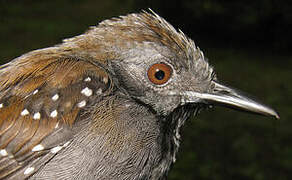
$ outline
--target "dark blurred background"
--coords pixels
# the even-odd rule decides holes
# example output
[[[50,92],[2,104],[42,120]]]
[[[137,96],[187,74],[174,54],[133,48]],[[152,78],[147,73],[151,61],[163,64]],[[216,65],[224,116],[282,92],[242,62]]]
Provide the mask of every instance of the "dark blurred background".
[[[104,19],[150,8],[191,37],[209,59],[210,63],[214,66],[219,78],[230,85],[252,94],[273,107],[280,113],[280,120],[239,112],[219,107],[204,111],[187,123],[183,130],[183,139],[177,162],[174,166],[169,176],[169,180],[195,180],[225,180],[229,179],[238,180],[287,180],[292,179],[292,60],[291,52],[292,42],[292,0],[247,0],[243,1],[201,0],[158,0],[154,1],[146,0],[106,0],[102,1],[84,0],[0,0],[0,60],[2,64],[26,52],[60,43],[63,39],[83,33],[89,26],[93,26]]]

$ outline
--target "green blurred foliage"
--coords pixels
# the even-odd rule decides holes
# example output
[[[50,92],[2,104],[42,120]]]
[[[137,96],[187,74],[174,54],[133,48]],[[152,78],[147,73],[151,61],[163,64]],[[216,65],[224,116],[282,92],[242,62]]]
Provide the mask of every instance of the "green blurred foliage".
[[[197,179],[204,180],[224,180],[228,179],[245,180],[288,180],[292,178],[292,86],[290,82],[292,74],[291,37],[291,2],[271,0],[243,1],[187,0],[183,1],[163,0],[153,2],[148,0],[110,0],[104,1],[82,0],[54,0],[50,1],[38,0],[0,0],[0,59],[2,63],[7,62],[20,55],[31,50],[47,47],[60,43],[62,39],[71,37],[82,33],[102,20],[108,18],[134,12],[150,7],[169,21],[177,28],[181,29],[199,45],[214,66],[219,79],[233,86],[252,94],[278,110],[281,116],[279,120],[238,112],[221,107],[205,110],[199,115],[186,123],[182,131],[183,137],[182,145],[175,164],[170,173],[169,180],[176,180],[182,179],[187,180]]]

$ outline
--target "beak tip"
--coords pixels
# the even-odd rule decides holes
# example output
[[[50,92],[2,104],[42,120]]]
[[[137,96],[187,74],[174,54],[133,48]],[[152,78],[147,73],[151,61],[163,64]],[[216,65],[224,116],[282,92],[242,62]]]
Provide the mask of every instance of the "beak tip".
[[[265,107],[267,108],[263,111],[259,112],[260,114],[268,116],[273,117],[277,119],[280,119],[280,117],[278,113],[273,109],[268,107]]]
[[[263,113],[266,115],[271,116],[277,119],[280,119],[280,117],[278,113],[279,112],[277,112],[273,109],[269,107],[267,107],[266,111]]]
[[[276,119],[280,119],[280,117],[278,113],[276,111],[274,115],[274,116]]]

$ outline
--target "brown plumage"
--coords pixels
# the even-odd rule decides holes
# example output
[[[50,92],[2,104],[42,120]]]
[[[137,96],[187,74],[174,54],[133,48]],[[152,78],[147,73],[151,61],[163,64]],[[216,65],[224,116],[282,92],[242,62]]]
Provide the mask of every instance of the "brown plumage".
[[[161,179],[165,177],[171,165],[175,160],[175,155],[178,149],[180,140],[179,129],[189,117],[205,104],[228,104],[235,107],[267,115],[278,116],[272,109],[246,98],[217,82],[213,69],[204,58],[203,53],[195,46],[194,42],[185,36],[182,32],[178,32],[162,18],[153,13],[144,12],[103,21],[84,34],[65,40],[62,44],[52,47],[33,51],[23,55],[0,67],[0,179],[157,179]]]

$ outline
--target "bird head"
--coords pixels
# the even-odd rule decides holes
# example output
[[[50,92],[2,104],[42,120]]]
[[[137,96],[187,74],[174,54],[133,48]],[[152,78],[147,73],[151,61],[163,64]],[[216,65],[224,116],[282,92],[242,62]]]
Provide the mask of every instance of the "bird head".
[[[78,48],[84,47],[80,52],[91,54],[92,59],[98,59],[100,65],[100,54],[106,54],[106,58],[103,62],[107,70],[112,76],[113,84],[116,84],[121,93],[146,105],[160,115],[168,115],[177,108],[186,105],[192,105],[195,107],[198,105],[221,105],[233,108],[260,114],[273,116],[279,118],[277,114],[273,109],[250,98],[238,91],[222,84],[218,80],[214,70],[205,57],[202,51],[197,47],[193,41],[185,35],[182,31],[178,31],[164,19],[153,12],[143,12],[139,14],[132,14],[104,21],[96,27],[92,27],[85,35],[78,36],[74,38],[66,40],[64,46],[73,44],[77,44]]]

